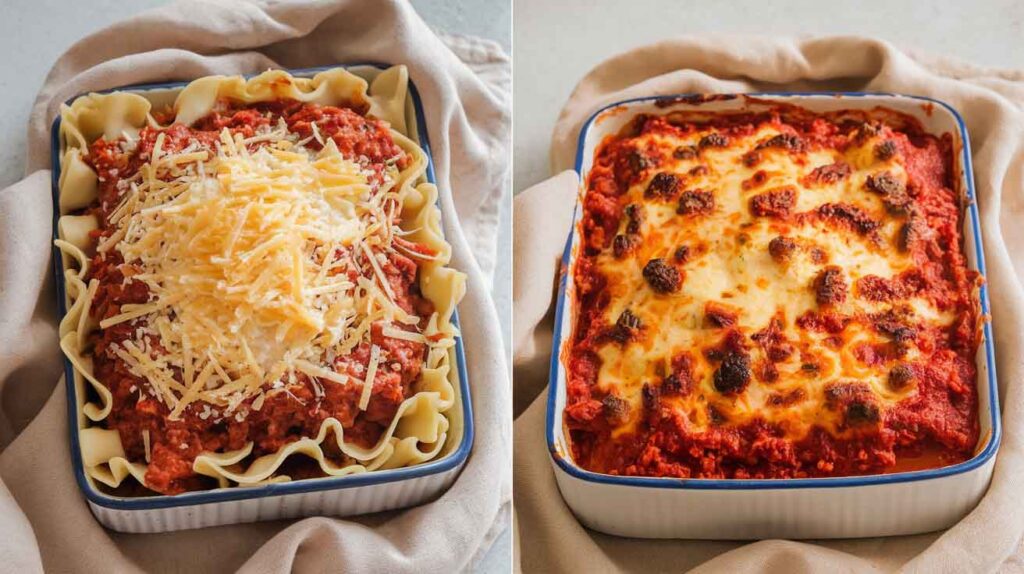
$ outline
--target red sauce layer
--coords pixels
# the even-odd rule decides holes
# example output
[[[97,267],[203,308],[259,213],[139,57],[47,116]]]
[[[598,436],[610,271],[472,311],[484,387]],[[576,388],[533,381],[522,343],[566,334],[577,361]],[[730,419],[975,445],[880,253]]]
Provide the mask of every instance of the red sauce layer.
[[[690,478],[797,478],[876,474],[959,463],[972,457],[979,439],[975,355],[980,339],[977,301],[972,297],[978,274],[968,270],[961,249],[959,200],[953,180],[951,136],[930,136],[910,117],[892,113],[882,123],[854,112],[828,117],[785,106],[772,113],[693,117],[639,116],[620,136],[608,138],[597,150],[582,204],[582,246],[573,268],[578,308],[567,356],[567,404],[564,415],[574,461],[585,469],[606,474]],[[828,391],[851,424],[856,416],[872,422],[839,438],[816,426],[801,440],[788,439],[781,428],[760,418],[739,425],[715,418],[708,428],[695,428],[685,415],[662,405],[658,395],[694,393],[687,352],[673,359],[671,372],[644,393],[644,416],[632,431],[614,434],[625,407],[621,400],[596,387],[601,361],[597,351],[619,332],[602,317],[609,303],[608,280],[596,266],[596,257],[607,250],[632,248],[615,238],[620,229],[629,229],[631,214],[624,197],[631,185],[652,175],[671,158],[692,158],[699,150],[640,140],[634,136],[651,133],[683,137],[711,127],[726,139],[702,141],[700,146],[728,146],[728,137],[750,134],[763,122],[782,124],[787,135],[764,144],[798,153],[807,149],[844,149],[865,137],[880,135],[885,143],[875,154],[899,154],[908,174],[909,205],[903,205],[921,231],[907,246],[916,268],[895,278],[868,277],[855,286],[823,284],[818,293],[820,303],[853,296],[875,301],[897,301],[912,295],[924,295],[942,309],[954,310],[957,318],[950,328],[919,329],[900,334],[896,340],[915,343],[922,352],[922,359],[907,367],[917,389],[893,406],[880,408],[856,381],[834,384]],[[799,317],[799,328],[837,334],[851,321],[863,321],[877,329],[891,329],[891,317],[845,317],[824,311]],[[872,233],[874,223],[839,203],[791,217],[815,217],[854,233]],[[732,348],[770,344],[770,333],[751,341],[737,331],[725,338],[722,349],[692,349],[692,353],[726,353]],[[838,164],[807,176],[806,186],[847,177],[849,168]],[[859,360],[868,363],[890,361],[894,349],[867,347],[855,350]],[[749,166],[757,165],[759,151],[753,150],[742,159]],[[779,395],[778,406],[803,397]],[[728,314],[721,314],[720,326],[728,328]],[[684,262],[689,254],[676,252],[676,262]],[[772,247],[784,258],[787,245]]]
[[[147,487],[159,493],[172,494],[211,487],[210,479],[195,474],[191,466],[198,453],[234,450],[254,442],[253,457],[269,454],[303,437],[316,437],[325,418],[337,418],[345,429],[345,440],[366,447],[374,445],[391,423],[400,404],[412,394],[412,384],[418,379],[427,348],[422,344],[382,336],[380,322],[371,327],[371,342],[360,343],[350,354],[336,357],[326,368],[360,378],[366,373],[372,342],[390,357],[377,371],[367,410],[358,410],[361,388],[355,385],[339,385],[298,375],[298,385],[289,386],[289,393],[269,394],[259,410],[249,409],[253,399],[246,399],[238,410],[248,410],[245,418],[202,416],[204,403],[198,401],[188,406],[179,420],[169,420],[169,408],[143,390],[147,382],[132,374],[126,364],[110,350],[111,345],[127,340],[138,326],[133,320],[93,333],[91,342],[95,376],[114,394],[111,414],[99,424],[118,431],[129,460],[144,461],[143,429],[149,431],[152,455],[145,478]],[[388,164],[403,168],[411,160],[394,141],[386,124],[364,116],[365,110],[288,101],[278,101],[245,106],[223,104],[190,127],[176,123],[164,128],[142,128],[135,147],[125,146],[125,138],[95,140],[86,159],[100,179],[98,199],[86,210],[97,215],[101,226],[94,234],[98,241],[114,232],[106,217],[120,202],[119,180],[131,178],[149,158],[158,135],[164,133],[163,151],[177,152],[194,143],[212,150],[222,128],[249,138],[262,125],[276,125],[282,117],[291,131],[304,138],[312,135],[311,122],[316,121],[320,137],[333,139],[342,154],[373,173],[370,183],[378,186]],[[116,315],[124,304],[148,302],[150,295],[147,285],[131,278],[133,265],[122,260],[115,249],[93,256],[87,280],[99,279],[99,287],[90,312],[97,321]],[[419,291],[417,263],[393,250],[381,266],[399,305],[410,314],[429,318],[434,306]],[[322,444],[325,454],[339,463],[346,459],[331,439]],[[296,478],[323,475],[317,466],[295,464]],[[401,240],[408,250],[430,253],[430,248]],[[344,247],[337,250],[338,259],[349,257]],[[316,138],[305,145],[319,150]],[[358,272],[348,269],[353,282]],[[323,389],[323,396],[318,396],[315,386]]]

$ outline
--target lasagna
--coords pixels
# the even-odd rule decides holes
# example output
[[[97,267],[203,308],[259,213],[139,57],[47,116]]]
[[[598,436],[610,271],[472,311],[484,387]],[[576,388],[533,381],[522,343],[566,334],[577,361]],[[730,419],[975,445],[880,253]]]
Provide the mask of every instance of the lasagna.
[[[386,116],[404,127],[406,70],[396,67],[380,75],[371,92],[366,82],[340,68],[304,80],[276,71],[250,79],[217,77],[199,79],[182,90],[171,108],[155,108],[139,94],[85,95],[63,110],[62,133],[68,150],[62,161],[58,247],[65,255],[65,280],[71,306],[61,326],[61,347],[73,363],[82,401],[80,439],[86,474],[118,493],[177,493],[220,487],[355,473],[420,463],[438,455],[445,444],[454,392],[449,370],[456,329],[449,320],[463,289],[463,276],[445,267],[451,251],[440,235],[435,188],[423,179],[427,158],[418,145],[394,128]],[[131,475],[138,485],[121,485]]]
[[[581,238],[572,269],[576,304],[573,335],[566,348],[567,400],[564,416],[575,462],[585,469],[606,474],[685,478],[772,479],[876,474],[955,464],[971,457],[979,440],[975,358],[980,338],[979,275],[968,270],[961,249],[961,209],[954,178],[952,139],[927,134],[913,118],[885,110],[816,114],[788,105],[762,112],[711,113],[691,110],[638,116],[617,136],[606,138],[595,151],[582,199]]]

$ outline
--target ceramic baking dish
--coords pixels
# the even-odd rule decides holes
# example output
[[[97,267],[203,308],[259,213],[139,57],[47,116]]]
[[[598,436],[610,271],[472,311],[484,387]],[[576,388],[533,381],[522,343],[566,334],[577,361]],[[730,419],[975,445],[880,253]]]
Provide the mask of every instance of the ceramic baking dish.
[[[436,459],[415,466],[342,476],[186,493],[172,496],[120,497],[104,493],[84,471],[79,438],[80,425],[79,406],[83,400],[83,388],[76,388],[72,364],[65,358],[65,377],[67,392],[70,453],[76,480],[96,518],[106,527],[123,532],[160,532],[237,523],[321,515],[345,516],[407,507],[433,500],[450,487],[466,462],[473,443],[473,424],[470,395],[462,338],[457,336],[454,348],[457,380],[454,386],[457,405],[450,411],[451,425],[446,445]],[[411,139],[417,141],[427,157],[426,179],[433,184],[435,177],[422,105],[415,87],[410,79],[405,111]],[[138,93],[157,105],[170,105],[187,82],[128,86],[115,91]],[[59,183],[63,148],[59,115],[52,125],[52,183],[54,210],[54,239],[57,232]],[[60,316],[65,315],[67,308],[61,251],[54,248],[54,267]],[[344,67],[369,82],[389,66],[380,64],[362,64]],[[311,77],[319,72],[336,66],[286,71],[297,77]],[[458,311],[452,316],[452,323],[458,327]]]
[[[935,469],[880,475],[831,478],[765,480],[727,480],[613,476],[586,471],[573,462],[562,415],[566,399],[566,367],[562,359],[573,329],[575,308],[572,266],[580,247],[582,210],[577,206],[572,230],[565,250],[558,294],[546,426],[547,442],[557,482],[566,503],[585,526],[607,533],[630,537],[724,539],[795,538],[847,538],[912,534],[948,528],[973,509],[988,487],[1001,437],[992,329],[989,321],[983,325],[983,340],[977,354],[980,438],[974,457],[962,463]],[[857,93],[815,94],[785,93],[727,97],[664,96],[634,99],[612,104],[593,114],[579,135],[576,169],[581,177],[581,198],[596,148],[606,136],[617,134],[637,113],[662,114],[675,110],[728,111],[755,111],[776,103],[792,104],[817,112],[847,109],[868,110],[879,106],[914,116],[930,134],[950,133],[954,140],[955,178],[962,196],[964,248],[969,267],[984,275],[985,269],[977,205],[975,201],[968,134],[959,113],[943,102],[916,96]],[[986,285],[979,290],[981,315],[988,318],[990,309]]]

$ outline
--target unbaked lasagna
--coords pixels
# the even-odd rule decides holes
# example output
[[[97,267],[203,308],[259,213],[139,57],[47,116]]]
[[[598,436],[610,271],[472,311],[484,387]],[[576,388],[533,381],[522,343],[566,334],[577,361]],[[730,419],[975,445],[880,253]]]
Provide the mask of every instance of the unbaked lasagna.
[[[87,474],[118,494],[177,492],[369,471],[417,464],[437,456],[444,446],[455,399],[450,367],[456,329],[449,321],[464,288],[463,275],[445,267],[451,252],[441,235],[434,186],[424,181],[426,155],[394,125],[404,128],[406,71],[397,67],[383,73],[372,85],[340,68],[303,80],[278,71],[254,77],[208,77],[187,85],[169,108],[157,108],[137,93],[82,96],[63,110],[61,130],[68,151],[61,161],[59,247],[63,253],[70,308],[61,326],[62,348],[74,364],[81,403],[80,443]],[[135,486],[121,484],[128,475],[137,479]]]
[[[636,117],[620,135],[604,140],[595,152],[582,200],[581,238],[573,269],[575,311],[573,336],[567,344],[567,400],[564,415],[574,461],[587,470],[606,474],[685,478],[772,479],[875,474],[948,465],[971,458],[979,441],[975,359],[981,333],[977,291],[982,279],[967,268],[961,246],[961,204],[954,176],[952,138],[927,134],[913,118],[887,111],[814,114],[800,108],[779,106],[765,113],[676,112]]]

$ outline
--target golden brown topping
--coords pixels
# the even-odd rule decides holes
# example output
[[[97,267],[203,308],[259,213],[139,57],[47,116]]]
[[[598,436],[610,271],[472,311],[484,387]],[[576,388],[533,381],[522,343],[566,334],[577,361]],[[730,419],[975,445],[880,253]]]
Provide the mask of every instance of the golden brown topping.
[[[933,231],[921,217],[912,215],[909,219],[900,229],[898,240],[898,247],[903,251],[909,251],[919,242],[928,240],[933,236]]]
[[[712,133],[701,138],[699,142],[699,147],[703,148],[712,147],[725,147],[729,145],[729,138],[717,132],[716,133]]]
[[[845,413],[845,420],[848,425],[852,426],[856,426],[864,424],[873,424],[879,422],[880,418],[880,412],[878,404],[875,401],[865,400],[863,401],[853,401],[848,404]]]
[[[904,306],[886,310],[882,312],[870,314],[869,319],[876,332],[888,336],[898,343],[904,343],[912,341],[916,337],[917,332],[913,325],[913,311],[908,307]]]
[[[845,423],[850,426],[857,426],[877,423],[880,419],[880,411],[877,403],[877,399],[868,385],[859,382],[848,381],[829,383],[825,388],[826,408],[843,413]]]
[[[659,172],[654,176],[644,192],[644,197],[649,199],[654,198],[660,198],[671,199],[678,193],[681,182],[678,177],[674,174],[666,172]]]
[[[628,419],[629,409],[628,403],[624,400],[613,394],[608,394],[601,400],[604,414],[609,423],[613,426],[619,426],[625,423]]]
[[[712,301],[708,301],[705,305],[704,309],[706,321],[712,326],[720,328],[732,326],[736,324],[738,317],[738,312],[734,309],[728,306]]]
[[[818,215],[826,222],[851,229],[861,235],[867,235],[880,227],[880,223],[874,220],[863,210],[855,205],[844,203],[828,203],[821,206],[817,209]]]
[[[799,153],[805,151],[805,142],[801,137],[794,134],[779,134],[758,145],[756,149],[777,148]]]
[[[913,367],[905,363],[901,363],[894,366],[891,370],[888,377],[888,386],[895,391],[900,391],[909,387],[914,382],[915,374]]]
[[[806,399],[806,394],[802,388],[796,388],[789,391],[781,393],[774,393],[769,395],[767,401],[770,406],[783,407],[794,405]]]
[[[759,217],[783,217],[789,214],[796,203],[796,190],[791,187],[783,187],[774,189],[752,197],[749,202],[749,207],[752,214]]]
[[[784,361],[790,357],[794,351],[794,347],[789,343],[785,336],[783,322],[777,317],[773,317],[766,328],[758,332],[750,337],[761,346],[769,360],[774,363],[780,362]]]
[[[680,160],[685,160],[694,159],[698,154],[698,149],[694,146],[678,146],[673,152],[673,158]]]
[[[891,140],[886,140],[876,145],[874,149],[874,154],[877,159],[884,161],[890,159],[897,153],[896,143]]]
[[[645,382],[642,387],[642,399],[644,408],[649,411],[656,409],[658,404],[659,394],[659,389]]]
[[[680,394],[683,388],[683,383],[677,374],[670,374],[663,379],[660,389],[661,394]]]
[[[742,182],[741,186],[744,191],[748,191],[761,186],[767,181],[768,177],[767,173],[763,170],[758,170],[748,179]]]
[[[638,234],[643,221],[643,211],[641,206],[632,203],[625,206],[624,213],[627,221],[626,226],[626,232],[629,234]]]
[[[783,236],[778,236],[770,241],[768,247],[769,253],[773,260],[779,263],[785,263],[791,260],[793,255],[796,251],[797,245],[793,239]]]
[[[680,197],[677,209],[677,213],[681,215],[698,215],[710,213],[714,210],[715,203],[713,194],[709,191],[697,189],[684,191]]]
[[[862,142],[865,140],[875,136],[882,132],[882,128],[880,124],[871,122],[865,122],[860,125],[857,131],[857,140]]]
[[[631,150],[627,157],[628,164],[634,175],[638,175],[649,166],[649,160],[640,150]]]
[[[728,395],[735,395],[743,392],[748,385],[751,377],[750,359],[747,354],[730,350],[724,358],[721,364],[714,374],[714,386],[718,392]]]
[[[817,184],[828,185],[836,183],[849,177],[852,168],[846,163],[838,160],[836,163],[820,166],[816,168],[804,178],[804,184],[809,186]]]
[[[822,306],[842,303],[846,299],[848,291],[846,280],[840,267],[834,266],[829,266],[818,275],[814,282],[814,286],[817,303]]]
[[[611,334],[612,338],[621,343],[627,342],[636,338],[642,328],[642,323],[640,319],[627,308],[621,313],[612,329]]]
[[[632,252],[639,246],[640,242],[639,236],[630,234],[620,234],[613,237],[612,247],[613,253],[615,257],[620,259]]]
[[[650,260],[645,266],[642,272],[644,278],[655,292],[663,294],[671,293],[676,291],[681,287],[682,277],[679,271],[659,258],[655,258]]]
[[[867,188],[871,191],[883,196],[905,193],[905,186],[897,178],[887,171],[884,171],[879,173],[867,176],[865,183]]]

